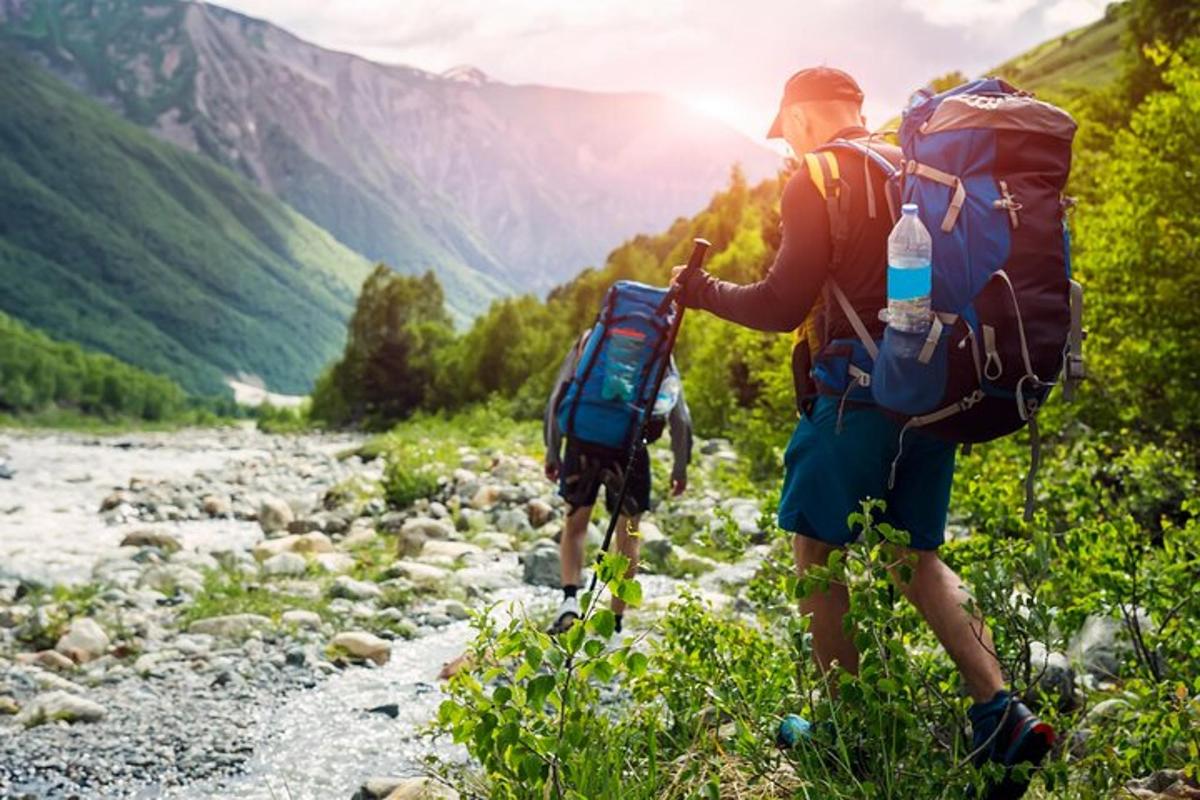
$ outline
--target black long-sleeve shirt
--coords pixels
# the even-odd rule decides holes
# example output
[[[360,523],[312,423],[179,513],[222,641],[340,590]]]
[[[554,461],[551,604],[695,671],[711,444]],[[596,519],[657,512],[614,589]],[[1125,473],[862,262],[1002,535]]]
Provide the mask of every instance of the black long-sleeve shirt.
[[[781,200],[782,241],[773,264],[762,281],[742,286],[700,272],[687,282],[685,303],[741,325],[764,331],[789,331],[800,327],[816,304],[826,280],[831,276],[832,247],[827,203],[817,190],[804,163],[786,183]],[[869,219],[863,161],[854,154],[838,153],[840,172],[849,193],[849,234],[835,278],[872,334],[877,335],[883,330],[877,312],[886,303],[886,238],[892,226],[885,195],[885,176],[872,166],[869,174],[875,190],[877,218]],[[840,309],[832,309],[829,321],[831,338],[850,338],[856,336]],[[832,138],[858,138],[867,134],[864,128],[845,129]]]

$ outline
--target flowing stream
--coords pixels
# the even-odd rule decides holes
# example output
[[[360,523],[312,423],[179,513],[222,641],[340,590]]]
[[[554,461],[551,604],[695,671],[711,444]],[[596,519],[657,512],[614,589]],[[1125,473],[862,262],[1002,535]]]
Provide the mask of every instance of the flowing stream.
[[[231,431],[189,431],[110,438],[55,434],[0,434],[0,455],[16,473],[11,480],[0,480],[0,574],[11,573],[48,582],[73,583],[88,580],[94,563],[116,553],[123,534],[147,523],[102,517],[97,511],[105,497],[133,481],[150,480],[180,485],[194,494],[203,491],[205,474],[235,471],[288,447],[283,469],[276,473],[253,472],[246,477],[248,497],[268,488],[254,484],[263,475],[285,474],[292,492],[308,492],[315,499],[339,469],[331,455],[355,443],[343,436],[273,438],[245,428]],[[116,796],[188,798],[349,798],[368,777],[420,775],[427,755],[453,761],[466,758],[461,748],[423,734],[444,696],[436,676],[442,664],[462,654],[473,635],[469,621],[459,621],[394,644],[390,661],[379,668],[355,667],[334,672],[309,687],[283,693],[279,699],[239,710],[252,730],[251,751],[236,776],[220,776],[164,787],[148,774],[138,787]],[[154,524],[182,538],[185,549],[203,551],[246,549],[263,537],[257,522],[234,519],[170,519]],[[507,586],[489,596],[497,615],[547,609],[558,600],[558,592],[523,584],[516,555],[510,553],[486,566]],[[700,588],[718,588],[721,581],[753,568],[755,558],[722,568],[700,580]],[[677,592],[678,581],[650,576],[642,581],[647,599]],[[367,710],[392,705],[395,716]]]

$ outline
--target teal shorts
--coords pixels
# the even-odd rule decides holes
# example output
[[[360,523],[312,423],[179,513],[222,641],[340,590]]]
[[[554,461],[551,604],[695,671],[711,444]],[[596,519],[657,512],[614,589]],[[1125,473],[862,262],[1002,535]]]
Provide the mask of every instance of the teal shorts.
[[[957,447],[914,429],[906,434],[892,489],[888,488],[890,470],[899,448],[901,424],[873,407],[846,407],[840,433],[837,429],[838,401],[834,397],[818,397],[811,414],[799,420],[785,454],[786,471],[777,518],[782,529],[838,546],[852,542],[860,531],[850,531],[846,517],[861,508],[861,502],[868,498],[885,500],[887,508],[879,520],[909,533],[912,548],[932,551],[943,543]]]

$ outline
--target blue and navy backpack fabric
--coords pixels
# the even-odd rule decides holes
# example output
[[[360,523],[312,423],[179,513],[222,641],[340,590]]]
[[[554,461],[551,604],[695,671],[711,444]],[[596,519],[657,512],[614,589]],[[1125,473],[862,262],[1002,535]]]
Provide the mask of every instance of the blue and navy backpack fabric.
[[[623,452],[634,445],[646,414],[654,412],[655,398],[651,397],[660,372],[671,367],[668,336],[676,311],[673,303],[665,313],[658,312],[669,290],[632,281],[618,281],[606,292],[598,318],[585,342],[574,374],[558,407],[558,426],[572,441],[588,447]]]
[[[900,342],[896,337],[911,336],[887,327],[882,339],[871,338],[836,283],[828,288],[859,334],[852,353],[839,363],[817,356],[812,375],[824,390],[860,401],[868,399],[904,419],[907,427],[919,427],[956,443],[985,442],[1028,425],[1065,369],[1067,379],[1082,377],[1079,322],[1082,293],[1072,281],[1063,189],[1068,179],[1075,123],[1067,113],[997,79],[981,79],[920,100],[906,111],[899,132],[902,161],[890,166],[869,143],[836,141],[818,150],[829,152],[862,151],[876,167],[892,173],[902,203],[915,203],[933,239],[932,302],[935,317],[929,334],[916,342]],[[835,246],[839,227],[834,204],[830,206]],[[817,163],[828,182],[830,171],[822,158]],[[898,204],[888,197],[894,215]]]

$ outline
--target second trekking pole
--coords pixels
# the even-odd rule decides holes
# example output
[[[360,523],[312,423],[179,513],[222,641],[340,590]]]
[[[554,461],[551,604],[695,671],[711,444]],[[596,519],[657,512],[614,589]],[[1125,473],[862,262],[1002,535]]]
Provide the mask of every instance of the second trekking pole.
[[[678,308],[668,333],[662,364],[657,373],[652,391],[648,396],[645,407],[641,409],[641,417],[636,436],[630,444],[624,470],[621,476],[621,487],[614,507],[616,511],[612,515],[596,563],[588,591],[593,593],[597,583],[601,564],[608,551],[619,520],[624,516],[624,506],[628,492],[629,479],[639,448],[645,447],[646,429],[651,417],[651,412],[661,389],[663,381],[670,367],[670,361],[685,310],[682,304],[678,302]],[[667,313],[672,302],[677,302],[681,287],[692,274],[700,269],[705,255],[711,244],[706,239],[696,238],[686,266],[679,278],[671,287],[658,309],[659,315]]]

